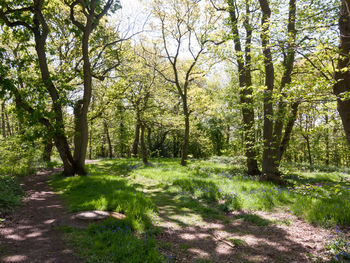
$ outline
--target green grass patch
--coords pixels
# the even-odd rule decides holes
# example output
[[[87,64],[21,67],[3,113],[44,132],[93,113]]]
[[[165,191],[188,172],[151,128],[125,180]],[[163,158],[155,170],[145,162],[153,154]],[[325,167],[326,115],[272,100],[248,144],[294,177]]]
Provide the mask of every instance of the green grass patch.
[[[246,222],[248,222],[257,226],[267,226],[272,223],[272,221],[265,219],[257,215],[251,214],[239,214],[234,216],[234,219],[241,219]]]
[[[247,244],[244,240],[236,238],[228,238],[229,241],[233,244],[238,247],[246,246]]]
[[[148,198],[141,192],[137,190],[125,179],[119,176],[111,175],[108,172],[104,173],[99,172],[96,175],[92,173],[88,176],[71,177],[65,178],[59,175],[54,176],[51,182],[56,191],[62,193],[63,197],[66,201],[71,212],[90,210],[100,210],[113,211],[125,214],[126,216],[126,220],[138,231],[143,231],[151,225],[151,218],[155,210],[155,207],[149,198]]]
[[[131,263],[138,263],[142,262],[147,263],[159,263],[166,262],[163,256],[158,252],[155,240],[152,235],[148,235],[147,232],[143,235],[136,235],[133,228],[132,229],[127,221],[117,220],[106,220],[105,222],[98,224],[90,224],[87,230],[65,229],[64,230],[69,241],[73,243],[80,256],[85,258],[87,263],[95,263],[99,262],[108,263],[116,262]]]

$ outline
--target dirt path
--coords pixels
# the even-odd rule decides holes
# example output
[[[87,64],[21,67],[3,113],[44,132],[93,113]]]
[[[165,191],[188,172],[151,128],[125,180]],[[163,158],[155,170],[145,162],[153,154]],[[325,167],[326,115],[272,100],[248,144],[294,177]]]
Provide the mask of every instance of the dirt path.
[[[326,262],[327,255],[325,249],[325,244],[331,232],[325,229],[308,224],[290,213],[281,211],[267,212],[238,211],[222,215],[221,219],[210,218],[205,211],[201,213],[189,207],[176,196],[172,196],[156,189],[150,190],[145,188],[144,192],[149,195],[157,205],[159,216],[156,224],[164,230],[157,237],[162,253],[171,259],[170,262],[193,263],[247,263],[251,262],[268,263],[293,263]],[[196,207],[203,206],[199,202]]]
[[[26,196],[23,203],[0,227],[0,262],[6,262],[51,263],[78,263],[83,261],[74,256],[72,251],[62,239],[62,233],[55,227],[64,221],[65,225],[74,225],[73,219],[67,214],[59,197],[47,184],[48,176],[59,170],[52,170],[50,171],[43,171],[39,172],[35,175],[24,178],[22,186],[26,193]]]

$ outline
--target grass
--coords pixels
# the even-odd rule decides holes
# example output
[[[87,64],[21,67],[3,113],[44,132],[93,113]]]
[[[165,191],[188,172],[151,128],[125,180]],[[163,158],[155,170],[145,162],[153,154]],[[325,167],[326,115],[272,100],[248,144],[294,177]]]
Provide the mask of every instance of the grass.
[[[146,233],[142,236],[135,236],[134,231],[129,225],[128,222],[121,220],[111,220],[111,219],[99,224],[90,224],[87,230],[79,230],[71,228],[62,229],[66,232],[69,241],[74,243],[80,256],[86,258],[86,263],[108,262],[142,263],[158,263],[165,262],[164,258],[160,254],[157,249],[154,238]]]
[[[274,223],[272,221],[265,219],[253,214],[241,214],[233,217],[235,218],[233,219],[242,219],[244,221],[249,222],[257,226],[266,226],[272,224],[270,223]]]
[[[56,175],[51,182],[55,189],[62,194],[67,203],[70,210],[72,212],[87,210],[102,210],[113,211],[126,214],[126,220],[130,223],[132,227],[138,231],[143,231],[150,226],[150,219],[155,210],[155,207],[150,199],[146,197],[143,193],[138,191],[125,179],[112,173],[102,173],[103,169],[99,169],[94,173],[96,167],[91,167],[91,176],[79,177],[71,177],[63,179],[60,175]]]
[[[350,225],[350,194],[349,175],[342,171],[324,172],[297,172],[293,170],[285,170],[285,178],[289,183],[290,187],[283,187],[271,183],[258,181],[258,178],[245,176],[242,167],[228,158],[221,162],[219,158],[210,161],[196,160],[191,160],[187,167],[180,166],[177,159],[150,159],[152,165],[144,166],[136,159],[101,160],[97,164],[89,165],[89,175],[85,177],[77,177],[65,178],[59,175],[54,176],[51,182],[55,189],[62,194],[71,211],[75,211],[96,209],[120,212],[126,214],[126,219],[118,223],[129,227],[130,231],[126,233],[127,243],[121,241],[120,233],[113,232],[115,226],[111,227],[106,232],[96,231],[104,226],[94,225],[87,230],[73,230],[68,234],[70,239],[90,262],[165,262],[170,260],[158,253],[157,247],[150,234],[150,239],[146,243],[142,236],[156,232],[154,225],[160,226],[171,223],[178,227],[182,227],[205,224],[209,218],[220,219],[225,219],[224,212],[235,210],[242,210],[247,211],[237,216],[233,219],[243,220],[261,227],[271,224],[290,224],[290,222],[282,222],[262,218],[248,212],[255,210],[271,211],[279,209],[293,213],[309,222],[325,226]],[[139,251],[147,261],[139,261],[131,256],[135,251]],[[124,257],[131,261],[123,261],[121,251],[114,255],[111,251],[116,251],[119,246],[125,251]],[[162,210],[162,217],[157,212],[158,208]],[[130,247],[122,247],[130,243]]]
[[[247,244],[244,240],[236,238],[229,238],[228,240],[233,244],[238,247],[246,246]]]

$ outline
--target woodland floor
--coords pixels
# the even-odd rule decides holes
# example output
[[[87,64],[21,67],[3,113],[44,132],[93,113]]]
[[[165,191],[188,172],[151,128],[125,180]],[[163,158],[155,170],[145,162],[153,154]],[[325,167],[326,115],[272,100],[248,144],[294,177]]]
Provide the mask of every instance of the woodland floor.
[[[241,211],[224,214],[218,219],[208,218],[198,215],[196,211],[185,207],[169,193],[165,193],[155,185],[148,184],[138,189],[150,197],[158,209],[158,218],[154,224],[162,229],[157,238],[161,252],[172,259],[171,262],[301,262],[326,262],[325,243],[330,231],[307,224],[288,212],[275,211],[271,212],[249,212]],[[85,226],[75,222],[65,208],[59,195],[55,194],[47,182],[51,174],[57,172],[57,170],[39,172],[35,175],[24,178],[22,185],[26,193],[26,197],[23,203],[0,227],[0,237],[1,247],[0,258],[2,262],[36,262],[45,263],[58,262],[67,263],[84,261],[75,256],[72,250],[63,242],[63,234],[58,227],[67,225],[79,228]],[[265,221],[274,223],[264,224]]]
[[[157,239],[163,253],[173,258],[175,262],[183,262],[190,263],[194,262],[207,263],[215,262],[220,263],[247,262],[262,262],[271,263],[284,262],[289,263],[326,262],[325,242],[331,233],[325,229],[313,226],[299,219],[290,213],[281,211],[267,212],[258,211],[254,212],[242,211],[231,212],[218,219],[199,217],[193,214],[194,212],[170,201],[172,197],[157,190],[151,190],[152,200],[158,207],[159,219],[156,224],[164,230],[158,235]]]
[[[43,171],[31,176],[25,177],[22,182],[22,186],[26,194],[22,204],[14,213],[10,215],[0,227],[0,262],[7,262],[50,263],[58,262],[67,263],[77,263],[83,261],[76,257],[73,252],[63,241],[63,233],[57,229],[58,224],[65,224],[72,225],[77,224],[70,217],[63,205],[61,198],[55,193],[47,183],[49,176],[58,170]]]

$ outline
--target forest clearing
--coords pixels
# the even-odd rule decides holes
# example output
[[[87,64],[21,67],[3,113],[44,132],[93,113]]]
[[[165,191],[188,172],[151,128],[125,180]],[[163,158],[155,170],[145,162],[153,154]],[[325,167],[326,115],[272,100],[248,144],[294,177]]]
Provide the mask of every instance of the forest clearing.
[[[1,262],[56,263],[150,263],[309,262],[350,262],[350,0],[49,0],[0,0],[0,258]]]

